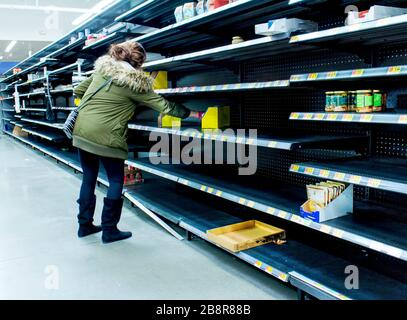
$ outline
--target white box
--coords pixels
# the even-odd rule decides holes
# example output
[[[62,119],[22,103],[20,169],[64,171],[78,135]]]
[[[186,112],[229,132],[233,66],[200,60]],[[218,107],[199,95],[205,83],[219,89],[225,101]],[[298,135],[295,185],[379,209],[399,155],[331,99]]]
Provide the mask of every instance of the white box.
[[[295,18],[290,19],[286,18],[274,20],[269,20],[268,23],[259,24],[255,26],[255,33],[259,35],[268,36],[283,35],[288,37],[294,32],[307,32],[305,33],[316,31],[318,30],[318,24],[314,22],[306,20],[303,20]]]
[[[303,204],[300,209],[300,215],[302,218],[311,220],[318,223],[344,216],[349,213],[353,213],[353,185],[351,184],[336,198],[325,207],[317,211],[310,212],[308,205],[309,205],[310,200]]]
[[[406,14],[407,13],[407,9],[392,7],[375,5],[371,6],[369,10],[359,12],[353,11],[348,12],[348,17],[346,20],[346,25],[352,25],[354,24],[368,22],[389,17]]]

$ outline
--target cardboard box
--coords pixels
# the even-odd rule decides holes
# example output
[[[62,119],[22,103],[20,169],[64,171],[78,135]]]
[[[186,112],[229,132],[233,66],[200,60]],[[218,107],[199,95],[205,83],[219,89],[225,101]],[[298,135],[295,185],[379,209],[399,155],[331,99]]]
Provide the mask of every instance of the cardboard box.
[[[168,89],[168,72],[164,71],[156,71],[152,72],[145,72],[149,75],[150,75],[154,80],[155,78],[153,86],[154,90],[164,89]]]
[[[207,236],[209,240],[233,252],[237,252],[270,243],[282,244],[285,243],[285,236],[286,238],[285,230],[277,228],[273,226],[254,220],[244,222],[218,228],[207,231]]]
[[[389,17],[406,14],[407,13],[407,9],[394,7],[374,5],[375,6],[371,6],[369,10],[361,11],[362,12],[352,11],[348,12],[348,16],[346,20],[346,25],[351,25],[355,24],[368,22]]]
[[[283,18],[281,19],[273,20],[269,20],[268,23],[259,24],[255,26],[255,33],[259,35],[268,36],[278,36],[288,37],[294,32],[305,32],[309,33],[318,30],[318,24],[312,21],[298,19],[296,18]]]
[[[212,106],[214,107],[209,107],[204,116],[202,120],[202,129],[220,129],[231,126],[230,125],[230,107],[226,106]]]
[[[180,128],[182,124],[182,119],[168,115],[165,115],[161,114],[158,120],[158,127],[163,128]]]
[[[309,200],[302,205],[300,209],[300,214],[302,218],[308,219],[319,223],[340,217],[345,215],[349,213],[353,213],[353,185],[349,185],[342,193],[325,207],[319,207],[311,200]]]
[[[26,138],[30,135],[26,132],[21,130],[23,129],[22,128],[18,126],[14,126],[14,128],[12,134],[19,137],[24,138]]]

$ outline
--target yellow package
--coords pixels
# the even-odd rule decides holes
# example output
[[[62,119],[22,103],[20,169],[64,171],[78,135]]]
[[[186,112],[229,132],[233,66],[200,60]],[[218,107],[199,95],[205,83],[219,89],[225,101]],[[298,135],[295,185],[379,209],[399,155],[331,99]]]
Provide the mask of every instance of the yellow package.
[[[230,107],[228,106],[212,106],[214,107],[209,107],[204,116],[202,120],[202,129],[220,129],[231,126],[230,125]]]
[[[158,122],[158,126],[162,128],[180,128],[182,123],[182,119],[168,115],[160,115]]]
[[[165,71],[156,71],[152,72],[145,72],[149,75],[154,79],[153,88],[155,90],[164,89],[168,89],[168,73]]]
[[[322,207],[326,207],[328,198],[327,191],[327,189],[320,186],[311,185],[307,185],[307,195],[309,200],[311,200],[319,206]]]

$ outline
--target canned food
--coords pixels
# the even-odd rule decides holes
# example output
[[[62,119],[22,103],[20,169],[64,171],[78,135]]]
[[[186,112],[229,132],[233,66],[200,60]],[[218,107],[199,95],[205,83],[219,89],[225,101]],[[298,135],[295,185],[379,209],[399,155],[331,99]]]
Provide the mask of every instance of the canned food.
[[[372,112],[373,110],[373,94],[372,90],[359,90],[357,91],[356,104],[356,111],[361,113],[364,112]]]
[[[325,111],[329,112],[334,111],[334,101],[333,103],[334,97],[334,92],[326,92],[326,100]]]
[[[380,90],[373,90],[373,111],[375,112],[379,112],[383,110],[384,104],[384,95],[382,91]]]
[[[348,109],[348,92],[346,91],[337,91],[334,96],[336,101],[336,103],[334,107],[334,111],[339,112],[347,111]]]

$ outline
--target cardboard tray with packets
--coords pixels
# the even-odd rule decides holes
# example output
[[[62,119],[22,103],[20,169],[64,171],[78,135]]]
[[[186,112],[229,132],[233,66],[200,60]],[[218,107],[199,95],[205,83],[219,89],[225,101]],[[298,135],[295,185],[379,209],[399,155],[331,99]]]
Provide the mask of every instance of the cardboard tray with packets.
[[[307,185],[307,194],[308,200],[301,206],[300,211],[301,217],[317,222],[322,222],[340,217],[353,212],[353,185],[346,185],[343,183],[331,181],[326,181],[311,185]]]

